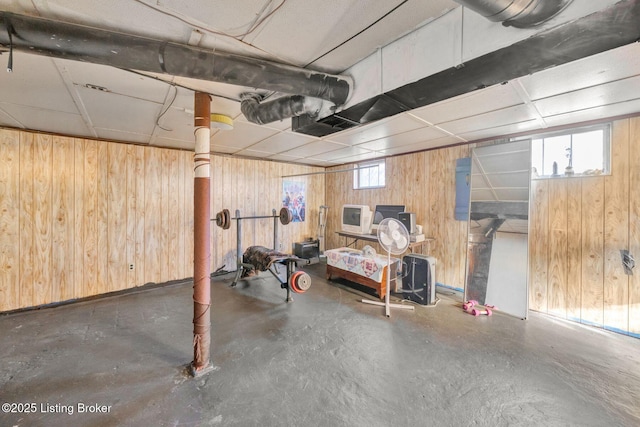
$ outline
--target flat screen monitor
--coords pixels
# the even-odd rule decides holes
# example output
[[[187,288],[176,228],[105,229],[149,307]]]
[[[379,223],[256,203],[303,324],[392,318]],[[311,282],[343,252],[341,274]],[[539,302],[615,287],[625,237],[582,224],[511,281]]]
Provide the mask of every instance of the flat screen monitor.
[[[399,213],[405,212],[405,205],[376,205],[374,216],[373,218],[372,229],[377,230],[378,225],[382,220],[386,218],[390,218],[399,219]]]
[[[361,234],[368,234],[370,231],[372,217],[372,213],[369,207],[365,205],[345,205],[342,207],[341,224],[341,229],[345,232]]]

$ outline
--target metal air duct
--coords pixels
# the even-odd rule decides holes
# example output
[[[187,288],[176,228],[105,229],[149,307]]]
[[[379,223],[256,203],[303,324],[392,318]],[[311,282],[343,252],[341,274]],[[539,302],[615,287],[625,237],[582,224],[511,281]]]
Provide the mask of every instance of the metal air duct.
[[[313,71],[260,59],[252,58],[185,45],[79,25],[20,15],[0,11],[0,45],[11,50],[15,49],[27,53],[113,66],[118,68],[160,73],[211,81],[327,100],[336,105],[343,105],[348,98],[352,85],[351,78]]]
[[[242,94],[241,110],[245,117],[251,122],[258,124],[265,124],[281,120],[285,118],[305,115],[312,119],[317,119],[323,104],[321,99],[296,95],[288,97],[279,98],[272,101],[261,102],[262,98],[257,94]]]
[[[542,23],[553,17],[559,13],[570,4],[572,0],[453,0],[458,3],[475,11],[490,20],[496,22],[501,22],[506,26],[512,26],[518,28],[526,28],[533,27]]]

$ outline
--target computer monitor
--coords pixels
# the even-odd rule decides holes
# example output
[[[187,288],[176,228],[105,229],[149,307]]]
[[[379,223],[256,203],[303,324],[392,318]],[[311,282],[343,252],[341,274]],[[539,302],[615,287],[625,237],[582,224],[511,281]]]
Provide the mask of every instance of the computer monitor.
[[[376,205],[372,225],[372,230],[377,230],[377,226],[382,220],[386,218],[390,218],[399,219],[399,213],[405,212],[405,205]]]
[[[341,227],[342,231],[351,233],[362,234],[368,234],[370,231],[372,216],[369,206],[363,205],[351,205],[347,204],[342,206],[341,223]]]

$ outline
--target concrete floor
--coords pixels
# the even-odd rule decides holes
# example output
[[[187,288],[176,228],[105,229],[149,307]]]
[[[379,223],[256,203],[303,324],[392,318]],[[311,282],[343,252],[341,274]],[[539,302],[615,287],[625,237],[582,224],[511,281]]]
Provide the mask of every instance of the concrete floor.
[[[459,302],[444,294],[436,307],[417,307],[415,312],[394,309],[391,319],[384,317],[384,308],[360,303],[363,295],[323,279],[323,264],[308,267],[314,281],[310,291],[285,304],[285,293],[267,272],[229,288],[230,276],[213,280],[212,372],[195,379],[186,376],[183,367],[192,360],[192,284],[188,282],[136,293],[0,317],[0,403],[33,404],[33,413],[0,413],[1,426],[410,426],[555,426],[640,426],[640,340],[561,321],[534,313],[525,321],[499,314],[476,318],[462,312]],[[85,412],[92,409],[107,410],[102,413]]]

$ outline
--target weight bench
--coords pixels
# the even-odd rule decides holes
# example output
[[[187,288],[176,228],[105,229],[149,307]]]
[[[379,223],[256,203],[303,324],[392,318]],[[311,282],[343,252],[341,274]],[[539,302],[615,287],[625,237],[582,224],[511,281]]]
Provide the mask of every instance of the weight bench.
[[[301,271],[297,271],[298,264],[309,264],[310,260],[284,253],[262,246],[250,246],[244,253],[242,257],[242,263],[239,263],[236,277],[230,286],[236,286],[238,278],[245,278],[250,277],[256,274],[260,271],[269,271],[279,281],[281,288],[287,290],[287,296],[286,301],[289,302],[293,300],[290,294],[291,289],[297,293],[303,293],[310,288],[311,282],[309,275]],[[282,281],[277,271],[277,264],[286,266],[286,280]]]

